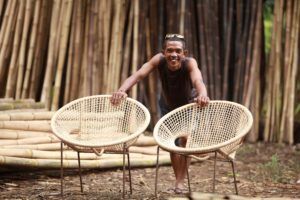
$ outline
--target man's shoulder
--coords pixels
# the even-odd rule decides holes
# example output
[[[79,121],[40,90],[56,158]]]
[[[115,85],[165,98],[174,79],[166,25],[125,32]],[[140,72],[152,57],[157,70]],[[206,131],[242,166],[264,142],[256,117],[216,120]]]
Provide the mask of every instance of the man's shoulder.
[[[152,57],[150,61],[152,63],[156,66],[159,66],[164,59],[164,57],[162,53],[158,53]]]
[[[186,57],[184,61],[185,61],[188,66],[193,65],[197,65],[197,62],[195,58],[191,57]]]
[[[187,57],[189,56],[185,57],[185,61],[189,62],[190,61],[196,62],[196,59],[193,57],[189,57],[191,56]]]

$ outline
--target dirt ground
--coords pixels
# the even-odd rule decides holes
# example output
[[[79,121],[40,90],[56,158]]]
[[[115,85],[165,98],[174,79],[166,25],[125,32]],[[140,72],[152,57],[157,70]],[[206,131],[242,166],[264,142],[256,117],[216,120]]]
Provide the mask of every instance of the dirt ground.
[[[244,144],[239,150],[237,154],[236,165],[239,194],[244,197],[256,197],[271,198],[275,197],[300,198],[300,150],[293,146],[257,143],[258,144]],[[59,170],[45,171],[29,171],[4,173],[0,174],[0,199],[61,199],[60,194],[60,174]],[[65,190],[64,199],[122,199],[122,170],[118,169],[110,170],[87,170],[83,172],[84,193],[80,194],[79,181],[79,177],[76,170],[68,170],[65,174]],[[126,199],[154,199],[155,168],[134,168],[132,171],[133,187],[133,195],[126,194]],[[213,163],[211,161],[201,162],[193,163],[190,167],[191,186],[193,192],[212,192]],[[228,195],[234,194],[234,187],[230,164],[220,161],[217,165],[217,172],[216,193]],[[166,190],[172,186],[174,178],[171,166],[161,166],[159,172],[159,199],[168,199],[172,197],[184,197],[189,195],[187,194],[178,195]],[[126,187],[127,191],[130,187]]]

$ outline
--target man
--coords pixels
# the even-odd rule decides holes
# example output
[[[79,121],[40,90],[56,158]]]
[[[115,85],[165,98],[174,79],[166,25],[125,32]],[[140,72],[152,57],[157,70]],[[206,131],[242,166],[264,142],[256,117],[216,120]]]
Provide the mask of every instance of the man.
[[[203,82],[202,76],[195,59],[187,56],[186,44],[183,36],[178,34],[166,34],[162,52],[155,55],[137,71],[127,78],[118,90],[112,94],[111,102],[114,104],[118,104],[123,98],[127,97],[127,91],[134,85],[151,73],[153,70],[158,69],[162,85],[162,93],[159,102],[161,110],[161,114],[164,115],[174,109],[194,101],[202,106],[206,106],[209,101],[206,88]],[[185,160],[183,156],[177,154],[171,153],[170,156],[176,179],[174,191],[176,193],[182,193],[184,186],[184,179],[186,175],[186,169],[189,164],[189,160]],[[180,146],[185,146],[186,140],[185,138],[181,138],[174,142]]]

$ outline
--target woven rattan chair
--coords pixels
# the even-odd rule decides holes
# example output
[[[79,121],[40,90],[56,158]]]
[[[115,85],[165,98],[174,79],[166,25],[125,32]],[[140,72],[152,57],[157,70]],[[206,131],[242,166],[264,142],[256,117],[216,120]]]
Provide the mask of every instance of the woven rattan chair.
[[[217,154],[219,153],[222,161],[227,161],[231,162],[232,170],[233,171],[236,194],[238,194],[234,166],[235,153],[242,143],[245,136],[249,131],[252,125],[253,121],[252,115],[248,109],[242,105],[233,102],[225,101],[210,101],[207,107],[202,107],[194,103],[182,106],[172,111],[161,118],[154,127],[154,137],[158,144],[157,153],[156,178],[155,183],[155,194],[157,197],[157,184],[159,164],[159,149],[161,148],[169,152],[180,154],[186,157],[198,158],[195,155],[214,153],[213,193],[215,190],[215,177]],[[183,136],[187,137],[186,147],[180,147],[175,145],[175,139]],[[187,173],[189,192],[191,192],[189,175],[187,169]]]
[[[123,154],[123,198],[125,194],[125,154],[127,155],[130,186],[130,193],[132,193],[132,189],[130,167],[130,160],[128,147],[134,143],[147,127],[150,121],[150,114],[146,107],[134,99],[128,98],[124,99],[119,105],[112,105],[110,101],[110,95],[97,95],[81,98],[73,101],[60,108],[54,115],[51,121],[52,130],[57,137],[61,139],[61,193],[63,196],[63,144],[65,144],[69,147],[78,152],[78,160],[81,192],[83,192],[80,161],[80,152],[93,152],[100,156],[104,152],[119,153]]]

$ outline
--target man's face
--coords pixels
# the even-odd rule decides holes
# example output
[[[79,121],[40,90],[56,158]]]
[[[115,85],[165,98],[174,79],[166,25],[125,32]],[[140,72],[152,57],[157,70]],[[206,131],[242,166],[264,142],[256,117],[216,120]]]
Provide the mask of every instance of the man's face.
[[[183,48],[183,46],[182,42],[178,41],[167,41],[165,48],[163,51],[163,53],[167,61],[168,67],[170,70],[174,71],[180,68],[182,59],[185,58],[186,52]]]

